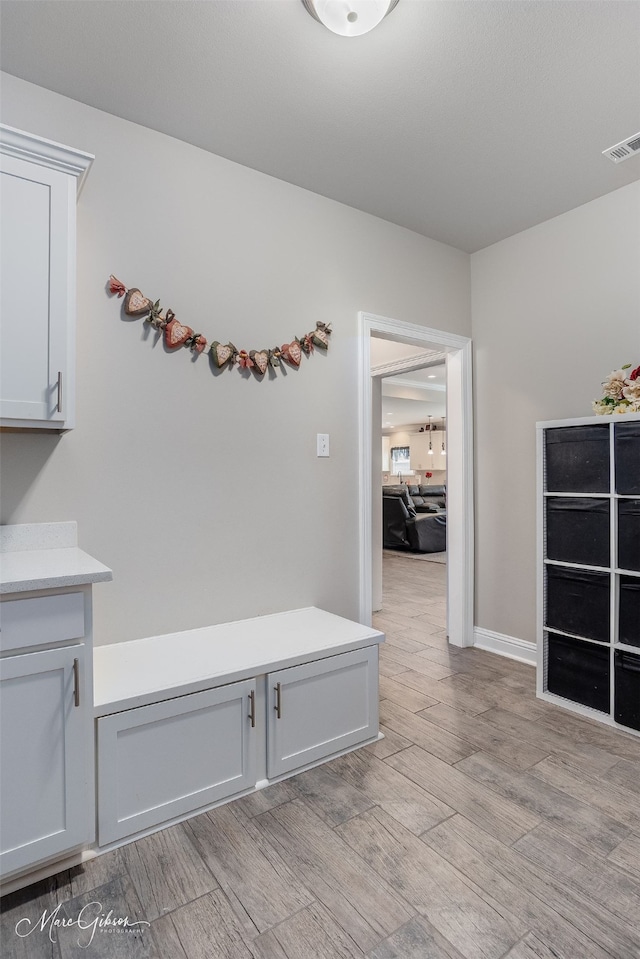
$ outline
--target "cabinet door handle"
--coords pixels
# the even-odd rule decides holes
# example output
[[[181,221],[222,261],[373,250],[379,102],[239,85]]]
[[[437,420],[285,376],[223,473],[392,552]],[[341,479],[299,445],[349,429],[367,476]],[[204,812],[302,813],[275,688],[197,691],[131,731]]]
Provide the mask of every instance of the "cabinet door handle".
[[[58,372],[57,381],[57,404],[56,409],[58,413],[62,413],[63,393],[63,372]]]
[[[249,691],[249,699],[250,709],[248,718],[250,719],[252,728],[255,728],[255,691]]]
[[[281,719],[281,684],[279,681],[274,688],[275,695],[275,703],[274,707],[276,714],[277,719]]]
[[[80,693],[79,670],[79,659],[74,657],[73,666],[74,688],[74,703],[75,707],[80,707]]]

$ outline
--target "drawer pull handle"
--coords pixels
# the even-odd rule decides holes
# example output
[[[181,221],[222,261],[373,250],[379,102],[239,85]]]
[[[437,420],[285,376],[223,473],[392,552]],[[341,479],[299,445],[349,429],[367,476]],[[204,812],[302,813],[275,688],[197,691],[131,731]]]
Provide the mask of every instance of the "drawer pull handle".
[[[276,712],[277,719],[281,719],[281,683],[277,683],[274,689],[276,695],[274,708]]]
[[[80,707],[80,693],[79,670],[79,659],[74,657],[73,666],[74,688],[74,703],[75,707]]]
[[[251,727],[255,729],[255,693],[252,689],[249,694],[249,701],[250,707],[249,718],[251,722]]]
[[[63,391],[63,373],[58,371],[57,382],[57,404],[56,409],[58,413],[62,413]]]

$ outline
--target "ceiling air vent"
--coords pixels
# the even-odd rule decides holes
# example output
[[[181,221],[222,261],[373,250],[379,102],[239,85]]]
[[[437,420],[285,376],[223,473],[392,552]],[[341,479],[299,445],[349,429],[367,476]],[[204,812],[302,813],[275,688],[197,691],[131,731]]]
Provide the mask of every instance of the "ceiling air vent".
[[[640,132],[602,152],[606,156],[615,163],[621,162],[636,154],[640,154]]]

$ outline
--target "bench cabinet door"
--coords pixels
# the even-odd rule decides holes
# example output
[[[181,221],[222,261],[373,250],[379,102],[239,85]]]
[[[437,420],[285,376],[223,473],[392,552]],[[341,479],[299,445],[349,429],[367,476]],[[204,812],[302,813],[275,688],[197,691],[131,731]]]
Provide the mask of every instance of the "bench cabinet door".
[[[0,867],[4,876],[69,851],[93,840],[93,813],[87,800],[90,773],[86,729],[92,721],[85,697],[80,698],[81,691],[86,692],[86,656],[84,646],[71,646],[8,657],[0,661],[0,750],[3,774],[0,779]]]
[[[98,720],[98,822],[99,844],[104,845],[184,815],[250,788],[256,783],[255,680],[248,680],[103,717]]]
[[[275,778],[375,738],[378,733],[378,649],[376,645],[268,674],[268,727],[267,772],[269,778]]]

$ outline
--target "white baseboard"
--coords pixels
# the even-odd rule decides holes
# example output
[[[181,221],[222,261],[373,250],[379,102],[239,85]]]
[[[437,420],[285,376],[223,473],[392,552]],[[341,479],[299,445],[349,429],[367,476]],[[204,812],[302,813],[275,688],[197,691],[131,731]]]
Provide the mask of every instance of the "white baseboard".
[[[535,666],[536,664],[536,644],[514,637],[502,634],[476,626],[474,630],[474,647],[485,650]]]

